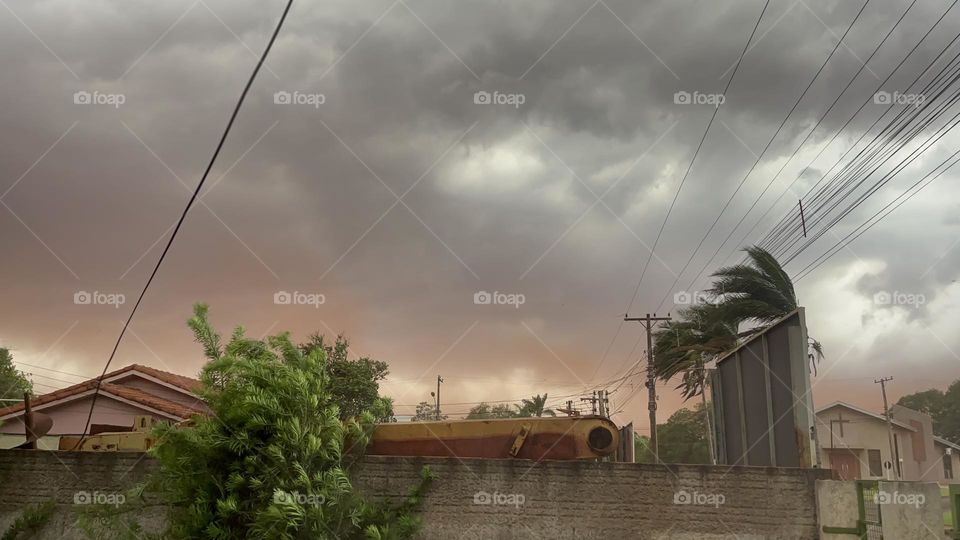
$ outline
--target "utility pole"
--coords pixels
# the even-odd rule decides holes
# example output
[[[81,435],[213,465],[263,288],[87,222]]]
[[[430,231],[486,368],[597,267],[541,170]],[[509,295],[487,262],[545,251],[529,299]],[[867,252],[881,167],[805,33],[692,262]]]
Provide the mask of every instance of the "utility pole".
[[[579,401],[589,401],[591,404],[592,410],[591,414],[595,416],[597,415],[597,403],[598,399],[595,391],[594,390],[589,398],[585,397],[581,397]]]
[[[440,386],[443,381],[442,377],[438,374],[437,379],[436,406],[435,409],[436,420],[438,421],[441,419],[440,400]]]
[[[665,317],[657,317],[655,312],[652,317],[649,313],[644,317],[633,317],[625,316],[624,321],[640,322],[645,327],[647,342],[647,356],[648,360],[647,375],[647,386],[649,395],[648,406],[650,426],[650,446],[654,454],[655,459],[659,462],[658,453],[656,413],[657,405],[656,400],[655,375],[652,332],[653,326],[660,322],[668,321],[672,320],[669,314]]]
[[[34,434],[34,424],[29,392],[24,392],[24,396],[23,400],[24,404],[24,414],[23,418],[25,426],[25,432],[26,440],[30,442],[26,443],[26,448],[36,450],[37,448],[37,444],[35,438],[31,442],[31,438]]]
[[[569,416],[579,416],[580,412],[573,408],[573,400],[567,400],[565,409],[557,409],[557,411],[567,414]]]
[[[881,384],[884,408],[884,415],[887,423],[888,431],[888,436],[890,448],[890,458],[894,471],[895,477],[898,481],[900,478],[900,469],[896,451],[891,418],[889,412],[887,397],[885,389],[885,382],[892,381],[894,377],[884,377],[873,382]]]

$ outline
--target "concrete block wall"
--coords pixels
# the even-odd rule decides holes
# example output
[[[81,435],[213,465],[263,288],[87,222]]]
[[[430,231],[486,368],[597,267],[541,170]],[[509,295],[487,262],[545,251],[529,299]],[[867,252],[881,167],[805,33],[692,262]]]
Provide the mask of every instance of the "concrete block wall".
[[[157,463],[143,454],[133,453],[99,453],[17,450],[0,450],[0,535],[27,505],[55,501],[57,507],[48,524],[36,538],[40,540],[85,538],[74,527],[79,508],[95,500],[107,502],[140,482],[157,467]],[[165,521],[165,511],[159,507],[137,516],[137,520],[149,531],[162,531]]]
[[[851,481],[829,480],[822,480],[817,482],[818,514],[822,530],[823,526],[852,529],[857,527],[857,523],[859,519],[859,513],[856,482]],[[821,533],[821,540],[851,540],[851,536],[846,534],[832,533]]]
[[[421,468],[427,464],[437,477],[422,506],[423,539],[479,539],[542,538],[557,539],[666,538],[817,539],[816,480],[830,477],[829,471],[775,468],[575,462],[536,462],[513,460],[466,460],[439,458],[405,458],[368,456],[354,474],[357,487],[377,499],[398,500],[417,484]],[[81,538],[72,528],[77,492],[106,495],[134,484],[157,465],[138,454],[101,454],[6,450],[0,452],[0,532],[29,503],[54,499],[58,505],[57,514],[39,538]],[[140,519],[149,531],[162,527],[163,511],[158,510]]]
[[[879,532],[886,538],[901,540],[924,540],[945,538],[942,501],[939,484],[930,482],[900,482],[880,481],[876,491],[867,490],[864,497],[865,513],[868,520],[875,522],[879,513],[881,523]],[[860,518],[857,483],[853,481],[826,480],[817,482],[820,527],[856,528]],[[823,533],[821,540],[831,540],[850,539],[851,535]],[[876,530],[877,526],[872,524],[871,529]]]
[[[511,460],[463,460],[367,457],[357,481],[366,492],[401,493],[414,484],[421,465],[429,465],[437,478],[424,506],[424,539],[471,538],[546,538],[555,539],[666,538],[817,538],[815,483],[818,478],[829,478],[829,471],[815,470],[685,465],[655,465],[585,462],[531,462]]]
[[[881,481],[878,486],[881,498],[880,510],[882,517],[882,529],[884,538],[894,538],[902,540],[920,540],[941,537],[944,532],[943,511],[939,484],[930,482],[895,482]]]

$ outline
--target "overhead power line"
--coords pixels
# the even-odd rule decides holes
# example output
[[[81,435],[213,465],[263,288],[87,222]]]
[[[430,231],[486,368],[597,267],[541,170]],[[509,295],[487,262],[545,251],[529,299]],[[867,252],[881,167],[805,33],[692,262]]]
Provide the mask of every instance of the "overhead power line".
[[[97,382],[84,430],[84,436],[90,425],[95,405],[102,381],[136,312],[170,249],[188,213],[198,196],[223,147],[245,99],[276,39],[292,6],[293,0],[288,0],[280,18],[265,48],[244,87],[227,123],[225,128],[200,180],[183,210],[163,250],[128,316]],[[83,440],[81,436],[77,444]]]
[[[861,67],[857,70],[831,104],[822,114],[815,125],[809,130],[804,138],[790,156],[766,185],[747,210],[716,249],[687,287],[687,290],[694,290],[695,285],[723,248],[781,174],[820,126],[824,120],[839,102],[874,57],[904,19],[909,11],[915,6],[918,0],[914,0],[902,14],[874,49],[868,58],[861,63]],[[776,205],[793,184],[779,196],[771,207]]]
[[[945,82],[942,87],[927,95],[923,106],[904,108],[845,168],[850,173],[817,210],[827,207],[808,228],[815,227],[828,217],[830,213],[855,192],[884,165],[917,136],[960,100],[960,89],[956,89],[944,100],[939,99],[949,88],[960,79],[960,63],[950,73],[946,71],[949,67],[945,67],[931,83],[937,85],[942,76]],[[956,113],[922,143],[897,163],[885,174],[871,184],[849,203],[822,228],[805,241],[799,248],[790,253],[790,248],[805,238],[798,236],[773,253],[778,256],[786,256],[784,264],[788,264],[847,215],[858,207],[957,125],[960,113]],[[885,132],[890,132],[886,138],[877,143]],[[919,117],[919,122],[913,123]]]
[[[782,198],[796,183],[802,176],[803,172],[808,170],[832,144],[868,104],[873,102],[873,98],[930,36],[960,0],[954,0],[938,19],[913,47],[890,72],[885,79],[878,84],[874,90],[853,114],[846,121],[827,143],[823,145],[819,152],[798,174],[796,179],[782,192],[778,198],[737,243],[738,246],[743,244],[747,236],[749,236]],[[795,213],[789,212],[782,217],[758,243],[758,245],[765,246],[769,239],[779,234],[785,227],[793,225],[799,221]],[[955,36],[926,67],[910,86],[911,88],[936,62],[960,36]],[[802,198],[805,199],[819,187],[821,182],[826,178],[830,171],[826,172],[815,185],[810,187]],[[834,168],[846,155],[845,153],[830,170]],[[873,125],[880,121],[882,114]],[[735,248],[731,254],[737,252]],[[865,132],[871,131],[870,127]],[[856,143],[851,148],[855,147]]]
[[[926,175],[919,180],[893,200],[880,209],[862,224],[835,244],[823,254],[798,272],[796,283],[814,271],[850,243],[854,241],[888,215],[917,194],[959,162],[960,150],[957,150]],[[955,160],[935,175],[931,177],[934,172],[952,159]]]
[[[670,216],[675,206],[681,191],[701,149],[722,104],[718,104],[714,110],[688,166],[680,182],[663,221],[660,226],[653,245],[649,250],[649,254],[630,300],[623,314],[629,313],[635,301],[646,273]],[[724,87],[722,95],[726,96],[731,85],[755,35],[761,21],[769,5],[770,0],[766,0],[764,5],[750,34]],[[595,378],[623,327],[624,322],[621,317],[614,335],[604,352],[591,379]]]
[[[664,229],[675,206],[680,193],[693,166],[714,121],[720,109],[721,103],[715,107],[703,135],[700,140],[693,156],[683,176],[658,232],[648,257],[643,267],[640,278],[625,313],[629,313],[635,300],[648,267],[658,245]],[[746,53],[766,10],[769,5],[769,0],[767,0],[747,41],[739,57],[731,75],[724,88],[722,95],[726,95],[731,85],[743,58]]]
[[[864,11],[870,0],[865,0],[854,18],[850,23],[843,34],[838,40],[836,44],[793,105],[754,163],[749,169],[720,211],[716,218],[697,245],[660,302],[655,311],[659,311],[673,291],[679,280],[723,215],[744,184],[761,160],[802,100],[839,48],[850,31]]]

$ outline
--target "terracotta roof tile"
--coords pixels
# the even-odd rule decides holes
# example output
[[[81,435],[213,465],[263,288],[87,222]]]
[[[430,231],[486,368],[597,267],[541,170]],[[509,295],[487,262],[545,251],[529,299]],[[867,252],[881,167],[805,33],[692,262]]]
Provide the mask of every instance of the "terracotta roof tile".
[[[105,382],[101,384],[101,393],[111,394],[182,418],[188,418],[195,414],[202,414],[200,407],[194,408],[163,398],[142,390],[111,383]],[[200,381],[191,378],[136,364],[134,364],[106,374],[104,378],[108,379],[126,372],[138,371],[188,391],[192,391],[200,387]],[[92,379],[36,397],[31,400],[31,405],[35,407],[87,392],[95,388],[97,379]],[[0,409],[0,417],[21,411],[25,408],[23,402]]]
[[[138,364],[132,364],[125,367],[106,374],[104,378],[109,379],[117,375],[132,371],[138,371],[188,391],[193,391],[199,388],[201,384],[199,380],[181,375]]]

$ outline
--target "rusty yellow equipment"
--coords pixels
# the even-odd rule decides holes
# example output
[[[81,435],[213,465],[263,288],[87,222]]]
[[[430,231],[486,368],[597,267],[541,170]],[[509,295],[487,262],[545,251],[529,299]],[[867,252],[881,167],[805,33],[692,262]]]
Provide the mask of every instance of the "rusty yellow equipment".
[[[611,420],[599,416],[558,417],[389,423],[377,424],[366,453],[370,455],[401,456],[425,456],[471,458],[510,458],[540,460],[570,460],[603,458],[614,454],[619,444],[619,431]],[[147,451],[156,443],[150,432],[155,420],[150,416],[137,416],[131,431],[114,430],[86,436],[77,447],[78,438],[61,437],[60,449],[94,452]]]
[[[389,423],[377,425],[366,453],[372,455],[456,457],[465,458],[503,458],[568,460],[601,458],[614,454],[619,444],[619,433],[615,424],[607,418],[596,416],[573,416],[569,417],[543,417],[479,420]]]
[[[77,447],[78,437],[61,437],[59,444],[59,450],[70,450],[96,452],[110,452],[125,451],[142,452],[150,449],[156,442],[151,432],[156,420],[149,416],[136,416],[131,431],[117,431],[96,433],[83,438],[81,444]]]

